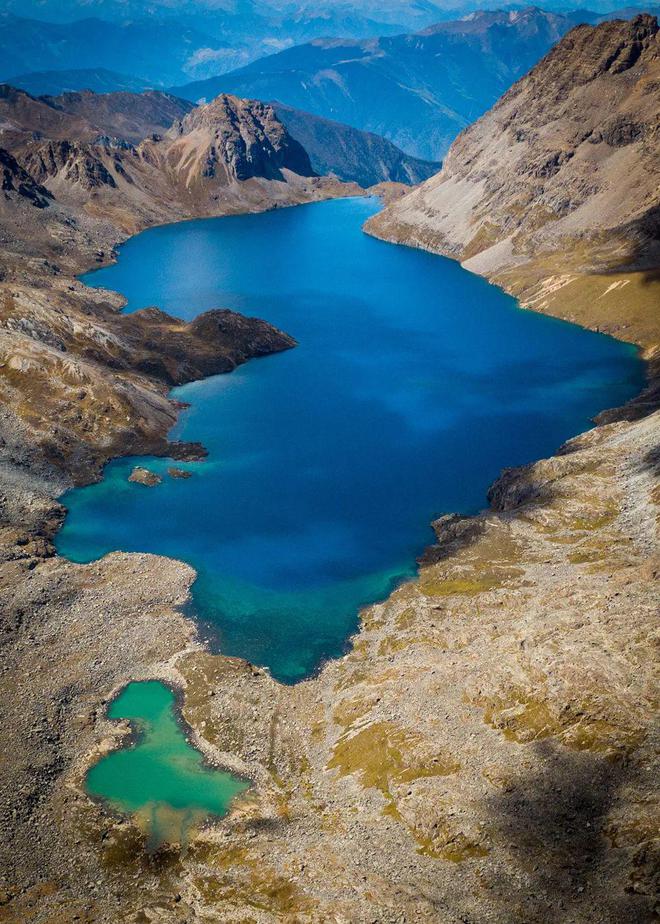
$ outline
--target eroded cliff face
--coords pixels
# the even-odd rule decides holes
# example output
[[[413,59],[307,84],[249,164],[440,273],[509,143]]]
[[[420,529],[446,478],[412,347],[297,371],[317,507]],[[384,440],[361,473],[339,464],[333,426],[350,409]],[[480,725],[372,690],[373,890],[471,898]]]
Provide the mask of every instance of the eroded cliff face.
[[[644,14],[628,22],[614,21],[596,27],[580,26],[568,34],[528,75],[520,80],[488,113],[459,136],[448,153],[442,172],[368,222],[368,230],[377,236],[447,254],[518,296],[524,305],[641,342],[650,350],[657,346],[657,308],[660,301],[660,287],[655,270],[660,260],[660,93],[660,35],[656,18]]]
[[[227,182],[255,177],[283,180],[282,170],[286,169],[302,176],[315,176],[306,152],[300,144],[291,137],[271,106],[255,101],[245,101],[233,96],[221,95],[208,105],[197,108],[170,129],[169,136],[173,141],[166,155],[169,163],[174,165],[188,187],[201,176],[211,178],[220,171]]]
[[[4,195],[5,203],[29,203],[37,208],[46,208],[49,204],[48,200],[52,197],[48,190],[35,181],[31,175],[23,169],[10,152],[0,147],[0,167],[2,171],[2,181],[0,189]]]
[[[88,566],[73,565],[53,555],[51,542],[63,514],[53,497],[56,466],[33,464],[34,428],[27,415],[6,429],[27,455],[1,467],[0,584],[4,641],[0,691],[7,744],[0,784],[1,914],[10,922],[126,921],[191,922],[466,922],[606,924],[653,920],[657,863],[657,701],[652,646],[657,635],[660,423],[651,392],[624,411],[604,415],[600,425],[567,444],[555,457],[504,474],[491,490],[491,509],[476,517],[446,517],[434,524],[439,541],[422,557],[419,577],[366,611],[350,652],[295,688],[280,687],[263,671],[241,660],[210,654],[181,610],[194,576],[188,566],[155,556],[114,554]],[[135,357],[160,368],[148,400],[159,409],[163,383],[216,360],[191,345],[183,357],[171,352],[180,335],[193,344],[221,319],[215,314],[184,326],[149,311],[121,319],[111,293],[79,293],[70,276],[76,265],[72,241],[91,259],[117,227],[67,209],[56,200],[42,210],[12,189],[1,207],[12,208],[10,260],[2,287],[20,306],[5,308],[5,337],[21,336],[55,352],[60,344],[95,371],[115,363],[111,380],[123,389],[144,387],[154,369],[133,368]],[[128,680],[164,678],[182,690],[184,715],[206,757],[250,778],[254,784],[226,818],[192,834],[190,842],[149,855],[141,829],[86,797],[83,784],[86,768],[126,733],[105,718],[106,700]],[[619,301],[610,317],[651,353],[656,334],[649,313],[625,313]],[[652,245],[641,235],[636,260],[652,262]],[[249,331],[249,342],[270,343],[273,331]],[[100,412],[97,396],[86,404],[93,421]],[[110,441],[119,424],[111,417],[103,432]],[[521,265],[535,265],[531,243]],[[31,224],[33,213],[49,217],[39,226]],[[67,400],[54,415],[67,421]],[[561,298],[543,309],[559,312]]]

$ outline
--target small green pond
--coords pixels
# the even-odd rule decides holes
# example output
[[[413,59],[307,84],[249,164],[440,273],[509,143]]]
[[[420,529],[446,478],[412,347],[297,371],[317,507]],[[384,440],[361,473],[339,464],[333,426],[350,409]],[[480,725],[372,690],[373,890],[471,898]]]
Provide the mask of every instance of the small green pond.
[[[116,810],[133,816],[147,835],[151,846],[155,847],[165,842],[185,843],[189,830],[210,816],[221,816],[227,813],[233,797],[247,788],[249,783],[230,774],[205,765],[202,755],[186,739],[175,709],[175,694],[160,681],[130,682],[108,708],[108,716],[112,719],[129,719],[137,734],[134,745],[116,750],[101,759],[88,773],[86,783],[88,793],[106,800]]]

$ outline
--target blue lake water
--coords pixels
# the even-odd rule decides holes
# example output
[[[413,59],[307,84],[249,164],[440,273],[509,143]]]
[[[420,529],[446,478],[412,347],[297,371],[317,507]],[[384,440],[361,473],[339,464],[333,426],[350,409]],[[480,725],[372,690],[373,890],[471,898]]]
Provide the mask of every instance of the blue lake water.
[[[624,402],[641,388],[643,369],[632,346],[518,308],[514,300],[450,260],[371,239],[360,228],[380,204],[372,198],[328,202],[253,215],[194,221],[148,230],[122,245],[118,264],[84,276],[86,284],[119,290],[128,298],[128,312],[152,305],[186,319],[212,307],[227,307],[268,320],[298,339],[297,349],[248,363],[233,373],[174,389],[176,398],[190,403],[171,436],[203,442],[210,452],[207,462],[182,464],[194,474],[186,481],[167,477],[168,460],[126,458],[109,464],[102,483],[70,492],[63,498],[69,513],[57,540],[60,553],[78,562],[88,562],[112,550],[149,551],[183,559],[198,570],[192,598],[199,619],[212,625],[219,649],[269,667],[276,678],[291,683],[309,675],[326,658],[339,655],[357,624],[359,606],[384,598],[397,583],[415,572],[415,559],[434,538],[428,523],[443,512],[473,512],[485,506],[486,489],[502,468],[545,456],[586,427],[598,410]],[[163,483],[152,489],[126,479],[138,462],[164,475]]]

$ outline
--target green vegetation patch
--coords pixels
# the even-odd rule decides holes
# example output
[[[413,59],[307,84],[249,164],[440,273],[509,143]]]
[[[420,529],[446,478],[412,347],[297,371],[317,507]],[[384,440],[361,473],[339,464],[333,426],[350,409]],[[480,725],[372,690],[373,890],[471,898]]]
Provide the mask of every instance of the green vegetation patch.
[[[349,731],[342,735],[333,749],[333,754],[327,768],[339,770],[340,775],[357,775],[365,788],[377,788],[391,804],[395,801],[391,791],[392,786],[428,777],[445,776],[459,771],[461,765],[448,755],[437,754],[422,760],[416,752],[422,741],[420,736],[383,720],[368,725],[356,732]]]

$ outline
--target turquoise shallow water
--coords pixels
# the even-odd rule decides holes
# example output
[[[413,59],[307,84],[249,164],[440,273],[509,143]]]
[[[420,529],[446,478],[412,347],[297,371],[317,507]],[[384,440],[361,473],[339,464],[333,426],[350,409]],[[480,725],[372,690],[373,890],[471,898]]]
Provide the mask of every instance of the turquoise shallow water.
[[[334,201],[255,215],[196,221],[149,230],[123,245],[118,264],[83,277],[88,284],[116,289],[127,295],[129,312],[153,304],[186,319],[212,307],[228,307],[269,320],[298,339],[296,350],[252,362],[234,372],[176,389],[175,397],[191,403],[172,435],[202,441],[211,451],[207,462],[183,465],[194,474],[186,481],[167,477],[168,460],[124,459],[109,464],[101,484],[72,491],[63,499],[70,513],[58,538],[59,551],[75,561],[90,561],[114,549],[163,553],[190,562],[200,574],[193,590],[195,610],[223,651],[268,666],[279,680],[292,683],[312,673],[323,659],[339,655],[356,624],[359,606],[382,598],[415,568],[415,559],[433,538],[429,521],[447,511],[473,512],[484,506],[487,487],[503,468],[547,455],[568,438],[587,428],[594,413],[628,399],[641,388],[643,369],[633,348],[607,337],[519,309],[515,301],[452,261],[368,238],[360,227],[379,206],[373,198]],[[165,475],[156,489],[126,482],[138,462]]]
[[[226,772],[207,766],[199,753],[186,739],[175,712],[175,697],[172,691],[158,680],[129,683],[108,708],[109,719],[130,719],[137,737],[131,746],[113,751],[102,758],[87,774],[86,787],[90,794],[105,798],[115,809],[135,816],[148,835],[151,845],[157,846],[165,841],[185,843],[190,826],[201,823],[210,815],[221,816],[226,814],[234,797],[248,787],[246,782]]]

